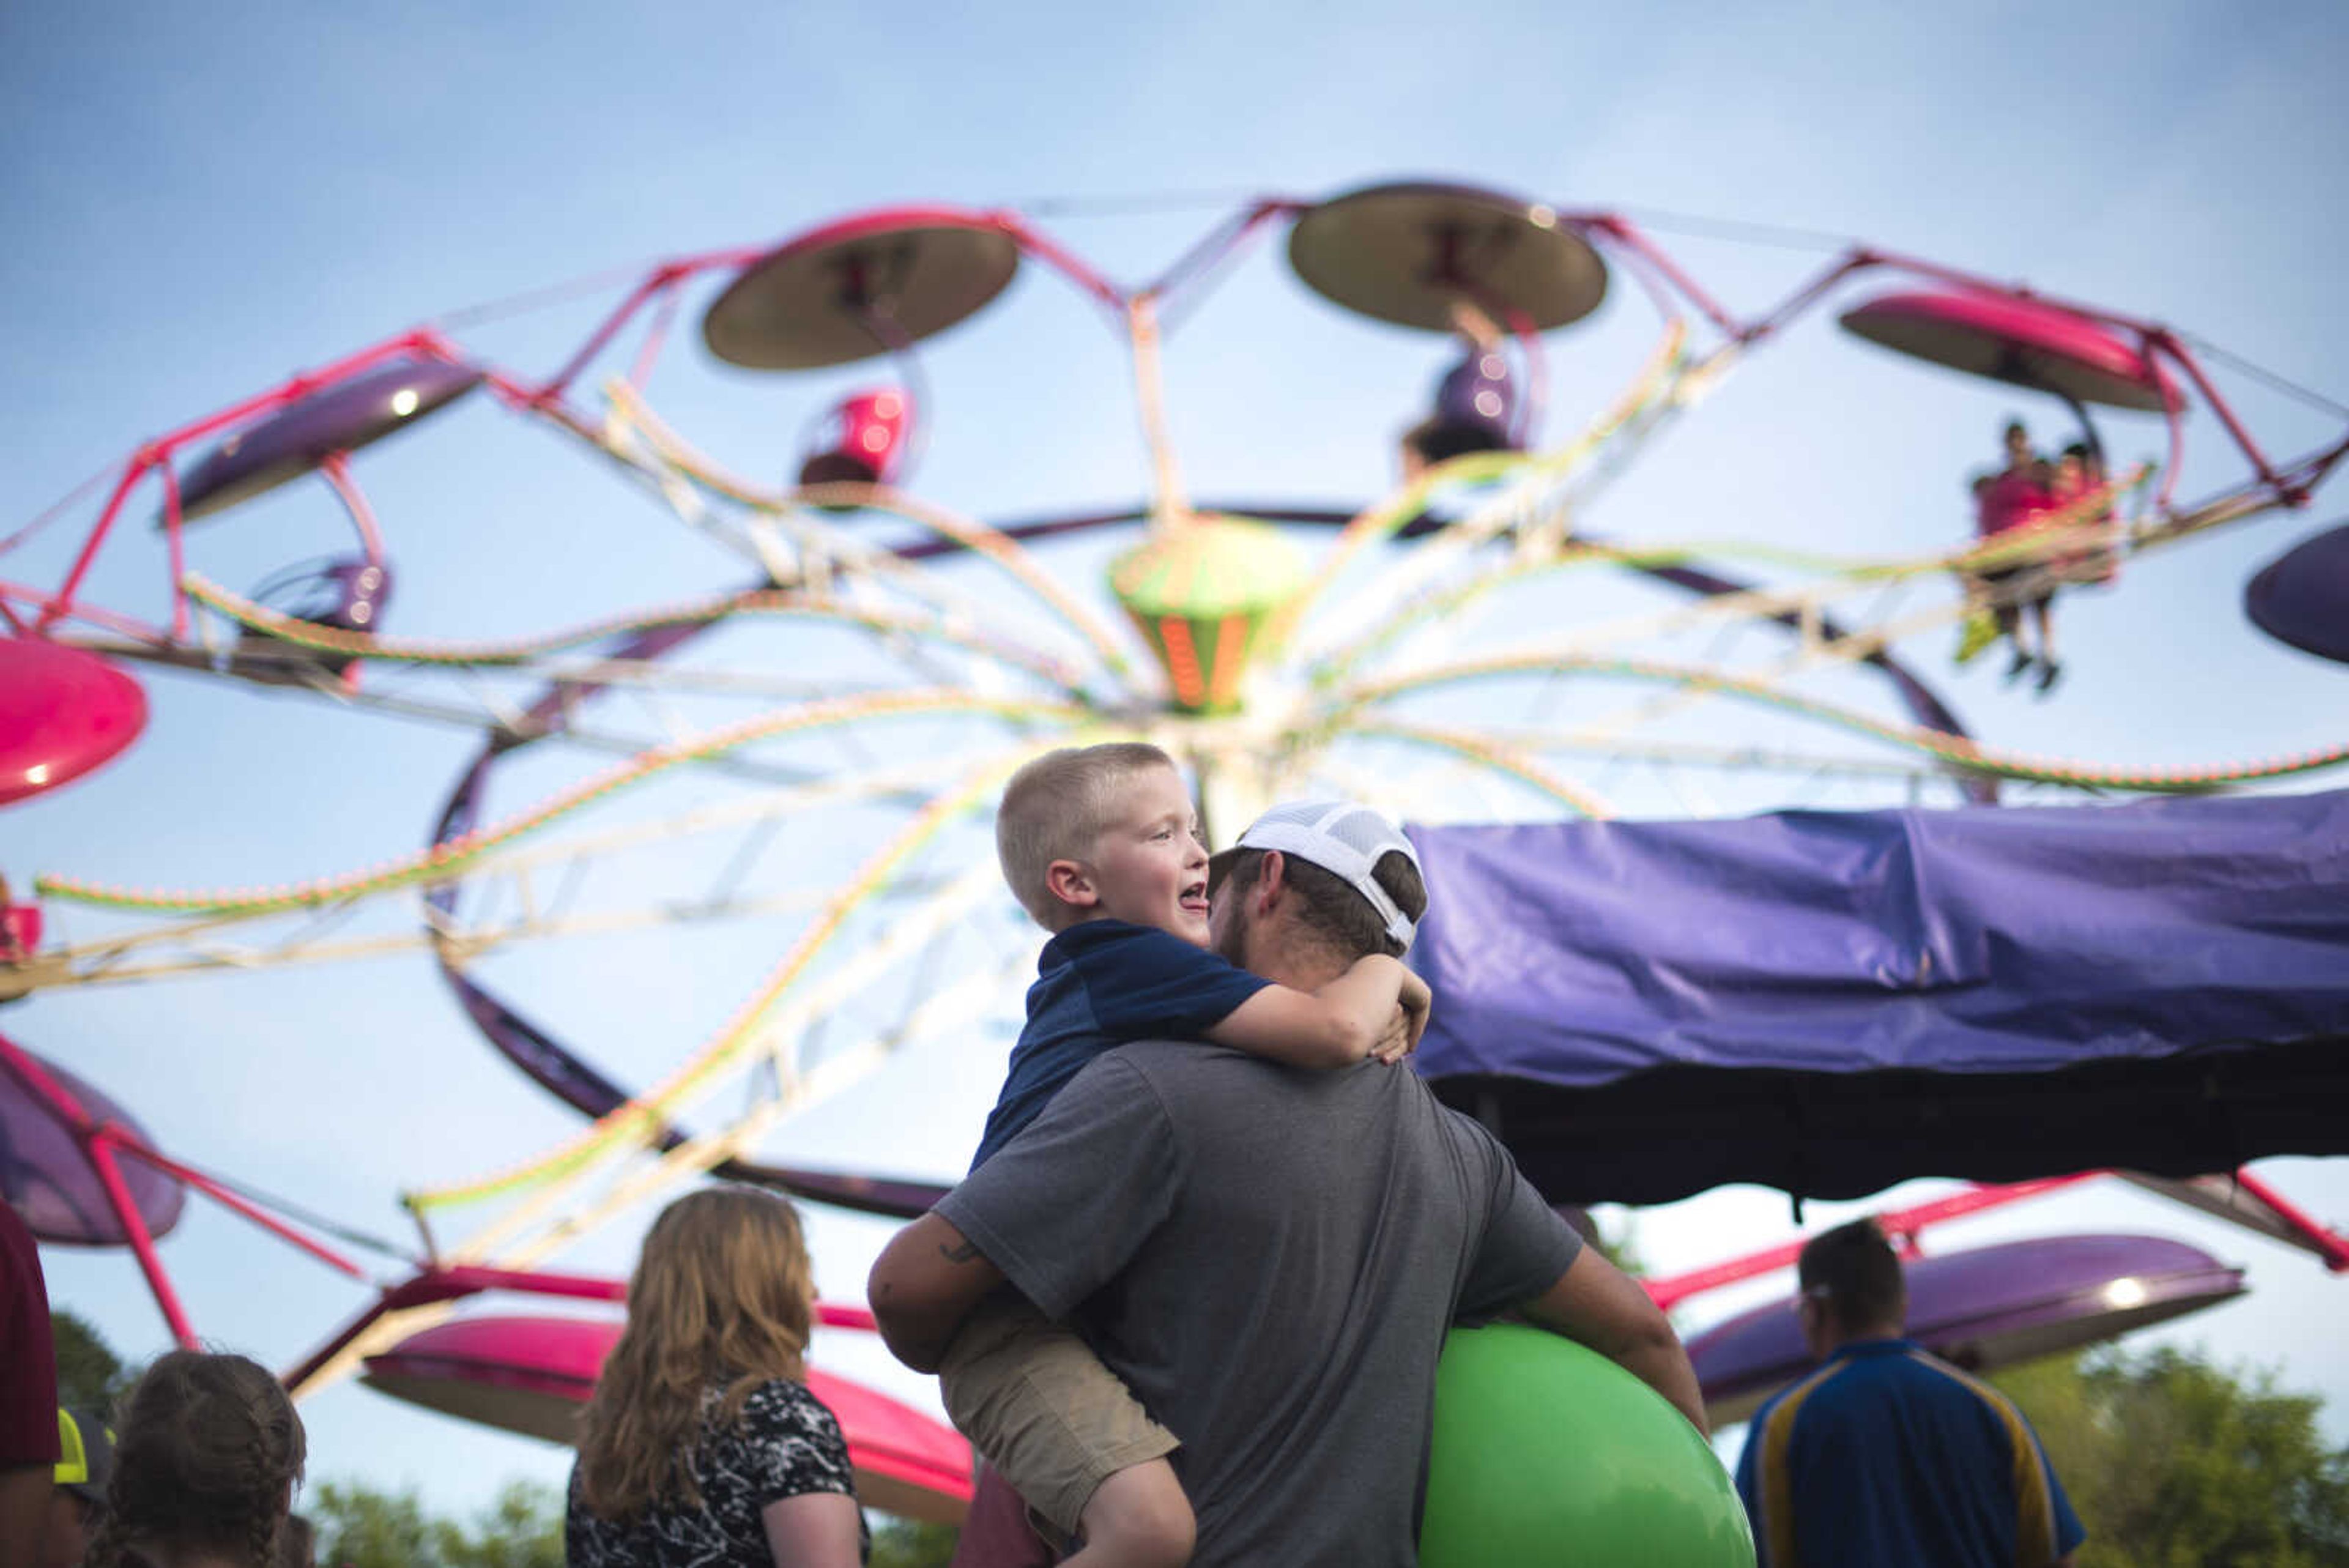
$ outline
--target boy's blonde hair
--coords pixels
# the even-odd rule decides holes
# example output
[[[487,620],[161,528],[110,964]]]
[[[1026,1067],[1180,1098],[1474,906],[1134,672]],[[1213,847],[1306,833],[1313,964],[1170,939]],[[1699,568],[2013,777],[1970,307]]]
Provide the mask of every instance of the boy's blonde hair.
[[[1086,859],[1116,812],[1121,786],[1136,774],[1159,767],[1175,772],[1174,761],[1157,746],[1140,742],[1111,742],[1088,747],[1058,749],[1027,763],[1009,782],[998,812],[996,827],[999,861],[1007,883],[1026,910],[1048,929],[1057,931],[1071,922],[1075,912],[1052,896],[1045,881],[1050,866],[1058,859]]]

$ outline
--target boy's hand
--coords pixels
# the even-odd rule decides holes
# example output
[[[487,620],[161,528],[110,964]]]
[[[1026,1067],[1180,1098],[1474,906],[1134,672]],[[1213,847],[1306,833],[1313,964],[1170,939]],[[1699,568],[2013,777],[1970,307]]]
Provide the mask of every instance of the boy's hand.
[[[1432,1006],[1432,992],[1423,978],[1406,969],[1402,971],[1396,1012],[1371,1054],[1379,1060],[1392,1064],[1415,1051],[1425,1031]]]

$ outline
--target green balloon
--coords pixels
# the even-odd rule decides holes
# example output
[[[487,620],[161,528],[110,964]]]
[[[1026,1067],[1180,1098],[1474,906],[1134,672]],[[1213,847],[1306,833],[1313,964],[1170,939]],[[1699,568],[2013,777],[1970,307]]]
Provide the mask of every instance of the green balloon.
[[[1453,1330],[1439,1366],[1426,1501],[1420,1542],[1421,1568],[1540,1568],[1547,1564],[1626,1564],[1635,1568],[1751,1568],[1756,1560],[1750,1527],[1729,1477],[1706,1441],[1672,1406],[1613,1362],[1571,1341],[1520,1324]]]

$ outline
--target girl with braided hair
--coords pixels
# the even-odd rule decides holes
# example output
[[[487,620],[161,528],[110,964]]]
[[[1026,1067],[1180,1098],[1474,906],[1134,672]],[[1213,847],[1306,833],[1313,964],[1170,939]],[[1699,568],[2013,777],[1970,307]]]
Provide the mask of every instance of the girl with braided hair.
[[[85,1568],[274,1568],[279,1532],[303,1469],[306,1446],[302,1424],[281,1384],[265,1369],[242,1355],[179,1350],[156,1361],[129,1394],[116,1427],[115,1469],[109,1487],[105,1519],[84,1560]]]
[[[628,1324],[604,1366],[583,1420],[566,1518],[566,1563],[582,1568],[855,1568],[866,1546],[846,1445],[835,1417],[805,1386],[803,1358],[814,1309],[812,1271],[796,1212],[784,1198],[753,1188],[724,1184],[692,1192],[667,1207],[649,1230],[628,1293]]]

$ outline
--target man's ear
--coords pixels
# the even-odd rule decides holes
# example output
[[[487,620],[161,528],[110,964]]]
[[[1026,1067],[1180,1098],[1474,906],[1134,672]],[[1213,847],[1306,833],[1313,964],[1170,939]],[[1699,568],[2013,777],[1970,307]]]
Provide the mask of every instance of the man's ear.
[[[1070,859],[1056,859],[1048,866],[1044,878],[1047,892],[1061,903],[1079,909],[1091,909],[1099,903],[1100,896],[1089,868],[1083,863]]]
[[[1256,880],[1249,890],[1248,897],[1253,914],[1258,917],[1268,915],[1278,905],[1286,893],[1285,875],[1286,864],[1285,855],[1280,850],[1266,850]]]
[[[1806,1347],[1816,1348],[1835,1339],[1841,1331],[1834,1303],[1826,1298],[1806,1293],[1797,1297],[1797,1316]]]

